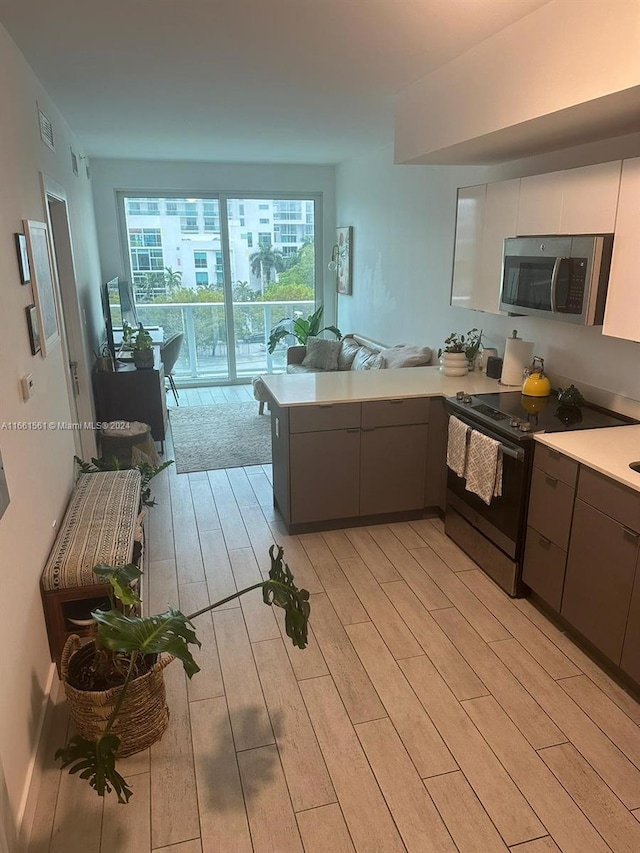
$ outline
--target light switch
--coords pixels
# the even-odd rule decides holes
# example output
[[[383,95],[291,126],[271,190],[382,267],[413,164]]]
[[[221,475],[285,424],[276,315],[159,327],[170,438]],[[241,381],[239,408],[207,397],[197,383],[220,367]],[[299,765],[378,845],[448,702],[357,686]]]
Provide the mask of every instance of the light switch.
[[[32,397],[34,393],[34,383],[32,374],[28,374],[23,376],[20,381],[23,400],[26,401]]]

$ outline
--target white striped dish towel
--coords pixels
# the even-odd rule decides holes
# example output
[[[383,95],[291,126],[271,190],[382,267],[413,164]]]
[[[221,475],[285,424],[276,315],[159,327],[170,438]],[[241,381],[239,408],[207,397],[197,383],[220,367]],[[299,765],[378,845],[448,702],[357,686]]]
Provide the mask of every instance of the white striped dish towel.
[[[465,477],[467,464],[467,435],[471,431],[469,426],[455,416],[450,414],[448,428],[447,457],[447,466],[452,470],[460,477]]]
[[[467,457],[466,484],[466,490],[478,495],[488,506],[493,498],[502,496],[502,488],[503,463],[501,446],[499,442],[475,430],[471,430]]]

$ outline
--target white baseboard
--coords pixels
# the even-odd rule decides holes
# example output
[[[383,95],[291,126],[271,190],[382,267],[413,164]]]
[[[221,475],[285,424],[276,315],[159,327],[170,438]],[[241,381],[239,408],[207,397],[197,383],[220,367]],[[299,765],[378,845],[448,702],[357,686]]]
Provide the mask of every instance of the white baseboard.
[[[17,817],[18,848],[16,853],[24,853],[28,847],[39,795],[45,751],[47,747],[53,719],[53,714],[58,695],[58,691],[62,686],[57,676],[56,666],[52,663],[48,676],[39,717],[36,739],[25,782]]]

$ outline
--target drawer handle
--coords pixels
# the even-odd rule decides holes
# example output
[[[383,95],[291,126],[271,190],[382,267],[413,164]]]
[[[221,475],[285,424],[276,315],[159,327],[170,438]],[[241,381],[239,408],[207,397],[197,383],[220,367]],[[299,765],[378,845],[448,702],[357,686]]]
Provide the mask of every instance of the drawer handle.
[[[625,526],[623,526],[623,532],[628,536],[634,539],[639,539],[640,537],[640,533],[636,531],[632,530]]]
[[[361,431],[364,432],[375,431],[375,428],[371,427],[369,428],[361,428]]]
[[[548,484],[554,487],[558,484],[558,479],[550,476],[548,475],[547,474],[545,478],[547,483]]]
[[[358,433],[360,432],[360,428],[347,428],[346,431],[348,433]]]
[[[399,399],[397,400],[392,400],[388,402],[392,405],[401,405],[405,402],[404,401]]]
[[[539,535],[539,544],[546,548],[550,547],[551,543],[551,541],[547,538],[540,534]]]
[[[561,454],[559,451],[548,449],[548,454],[551,458],[556,459],[560,458]]]
[[[333,404],[319,404],[318,408],[323,409],[329,409],[333,407]]]

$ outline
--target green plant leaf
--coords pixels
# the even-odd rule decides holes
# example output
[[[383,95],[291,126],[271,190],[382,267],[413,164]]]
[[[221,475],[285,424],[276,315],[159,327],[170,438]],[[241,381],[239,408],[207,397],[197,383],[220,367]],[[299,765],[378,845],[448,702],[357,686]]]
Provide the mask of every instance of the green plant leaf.
[[[131,563],[123,566],[113,567],[103,564],[96,565],[93,569],[94,573],[111,584],[115,595],[123,604],[132,606],[140,602],[140,598],[136,591],[129,585],[142,576],[142,572],[135,564]]]
[[[128,652],[139,651],[142,655],[168,653],[181,660],[186,674],[190,678],[200,670],[188,649],[189,644],[201,645],[189,620],[179,611],[170,608],[165,613],[147,617],[136,617],[126,616],[115,610],[104,612],[97,611],[92,614],[98,623],[98,638],[100,643],[110,650]]]
[[[308,639],[308,623],[310,612],[309,594],[307,590],[297,588],[293,581],[293,576],[287,564],[283,564],[283,549],[280,545],[274,557],[275,546],[272,545],[269,550],[271,561],[271,568],[269,572],[269,580],[263,585],[263,600],[265,604],[279,606],[285,610],[285,627],[287,635],[292,639],[294,645],[302,649],[306,647]]]
[[[342,339],[342,334],[340,330],[335,326],[332,325],[325,327],[318,332],[318,335],[325,331],[329,331],[333,333],[338,339]]]
[[[132,793],[125,780],[115,769],[116,753],[121,741],[116,735],[108,734],[101,737],[96,741],[89,741],[79,735],[73,736],[64,748],[58,749],[55,754],[55,760],[61,759],[63,769],[69,767],[69,774],[79,773],[81,778],[87,780],[92,788],[102,797],[114,789],[120,803],[127,803]]]

